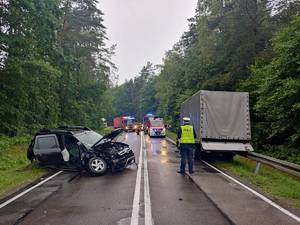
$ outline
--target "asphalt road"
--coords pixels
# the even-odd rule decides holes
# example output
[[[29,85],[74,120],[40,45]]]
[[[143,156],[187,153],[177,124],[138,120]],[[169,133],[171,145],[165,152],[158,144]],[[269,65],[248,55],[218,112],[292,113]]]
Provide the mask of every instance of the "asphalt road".
[[[145,137],[145,146],[141,148],[141,137],[133,133],[128,133],[123,137],[123,141],[129,144],[134,151],[138,161],[141,150],[147,153],[147,165],[140,163],[143,169],[147,168],[148,173],[145,179],[145,169],[141,174],[141,181],[140,190],[136,190],[137,167],[133,165],[121,172],[113,174],[109,173],[100,177],[91,177],[87,175],[79,176],[73,173],[64,173],[0,210],[0,225],[7,225],[14,224],[31,225],[108,225],[112,224],[123,225],[130,224],[134,205],[134,197],[137,192],[140,197],[138,204],[138,224],[147,224],[147,219],[145,219],[145,214],[150,215],[153,224],[191,225],[195,224],[218,225],[225,225],[231,223],[214,204],[187,177],[177,173],[179,159],[174,151],[174,147],[172,146],[163,139]],[[146,189],[149,189],[149,196],[144,195]],[[145,183],[149,183],[148,188]]]

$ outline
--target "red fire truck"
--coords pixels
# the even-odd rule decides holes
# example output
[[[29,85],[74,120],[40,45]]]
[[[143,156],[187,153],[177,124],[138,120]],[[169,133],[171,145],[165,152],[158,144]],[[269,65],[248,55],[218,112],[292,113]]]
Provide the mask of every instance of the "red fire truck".
[[[120,117],[115,117],[113,121],[115,130],[117,128],[121,128],[125,130],[126,131],[134,131],[135,129],[134,124],[135,126],[136,120],[134,117],[128,116],[124,116]]]
[[[113,120],[114,127],[115,129],[119,128],[123,128],[123,122],[122,124],[123,120],[123,117],[115,117]]]
[[[150,125],[150,119],[154,119],[155,116],[153,114],[149,113],[145,115],[144,114],[143,121],[143,128],[145,133],[148,133]]]

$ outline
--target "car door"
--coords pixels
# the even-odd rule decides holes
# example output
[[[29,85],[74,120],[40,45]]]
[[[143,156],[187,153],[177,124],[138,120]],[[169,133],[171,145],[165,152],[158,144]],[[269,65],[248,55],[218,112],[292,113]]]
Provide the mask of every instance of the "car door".
[[[59,145],[58,139],[56,135],[54,134],[50,134],[46,135],[40,135],[36,136],[35,141],[34,150],[34,155],[42,162],[46,164],[51,164],[55,165],[62,164],[63,160],[61,152],[62,151]]]
[[[65,148],[66,148],[70,155],[70,160],[71,164],[75,166],[79,166],[80,165],[81,151],[81,150],[78,144],[79,141],[74,137],[69,135],[63,136],[65,144]]]

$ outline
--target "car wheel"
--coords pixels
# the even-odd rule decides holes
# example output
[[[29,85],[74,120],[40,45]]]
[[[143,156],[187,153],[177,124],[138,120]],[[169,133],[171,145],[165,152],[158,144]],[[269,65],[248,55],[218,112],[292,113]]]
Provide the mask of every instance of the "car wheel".
[[[100,175],[104,174],[107,170],[107,165],[106,161],[99,157],[94,157],[90,159],[89,159],[88,163],[88,167],[90,174],[94,176],[99,175]]]

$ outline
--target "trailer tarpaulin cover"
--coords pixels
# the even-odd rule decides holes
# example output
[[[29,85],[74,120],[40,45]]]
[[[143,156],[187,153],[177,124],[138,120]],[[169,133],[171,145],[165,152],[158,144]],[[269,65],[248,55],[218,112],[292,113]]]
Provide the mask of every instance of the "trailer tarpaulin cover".
[[[202,91],[200,95],[200,102],[203,114],[201,124],[202,129],[201,132],[201,136],[207,138],[227,139],[234,140],[250,140],[251,138],[250,126],[249,113],[249,100],[248,93],[242,92],[216,92]]]
[[[247,92],[232,92],[210,91],[199,91],[183,104],[181,111],[181,117],[188,116],[191,118],[191,123],[194,125],[198,138],[205,139],[230,140],[251,140],[251,134],[249,110],[249,97]]]

